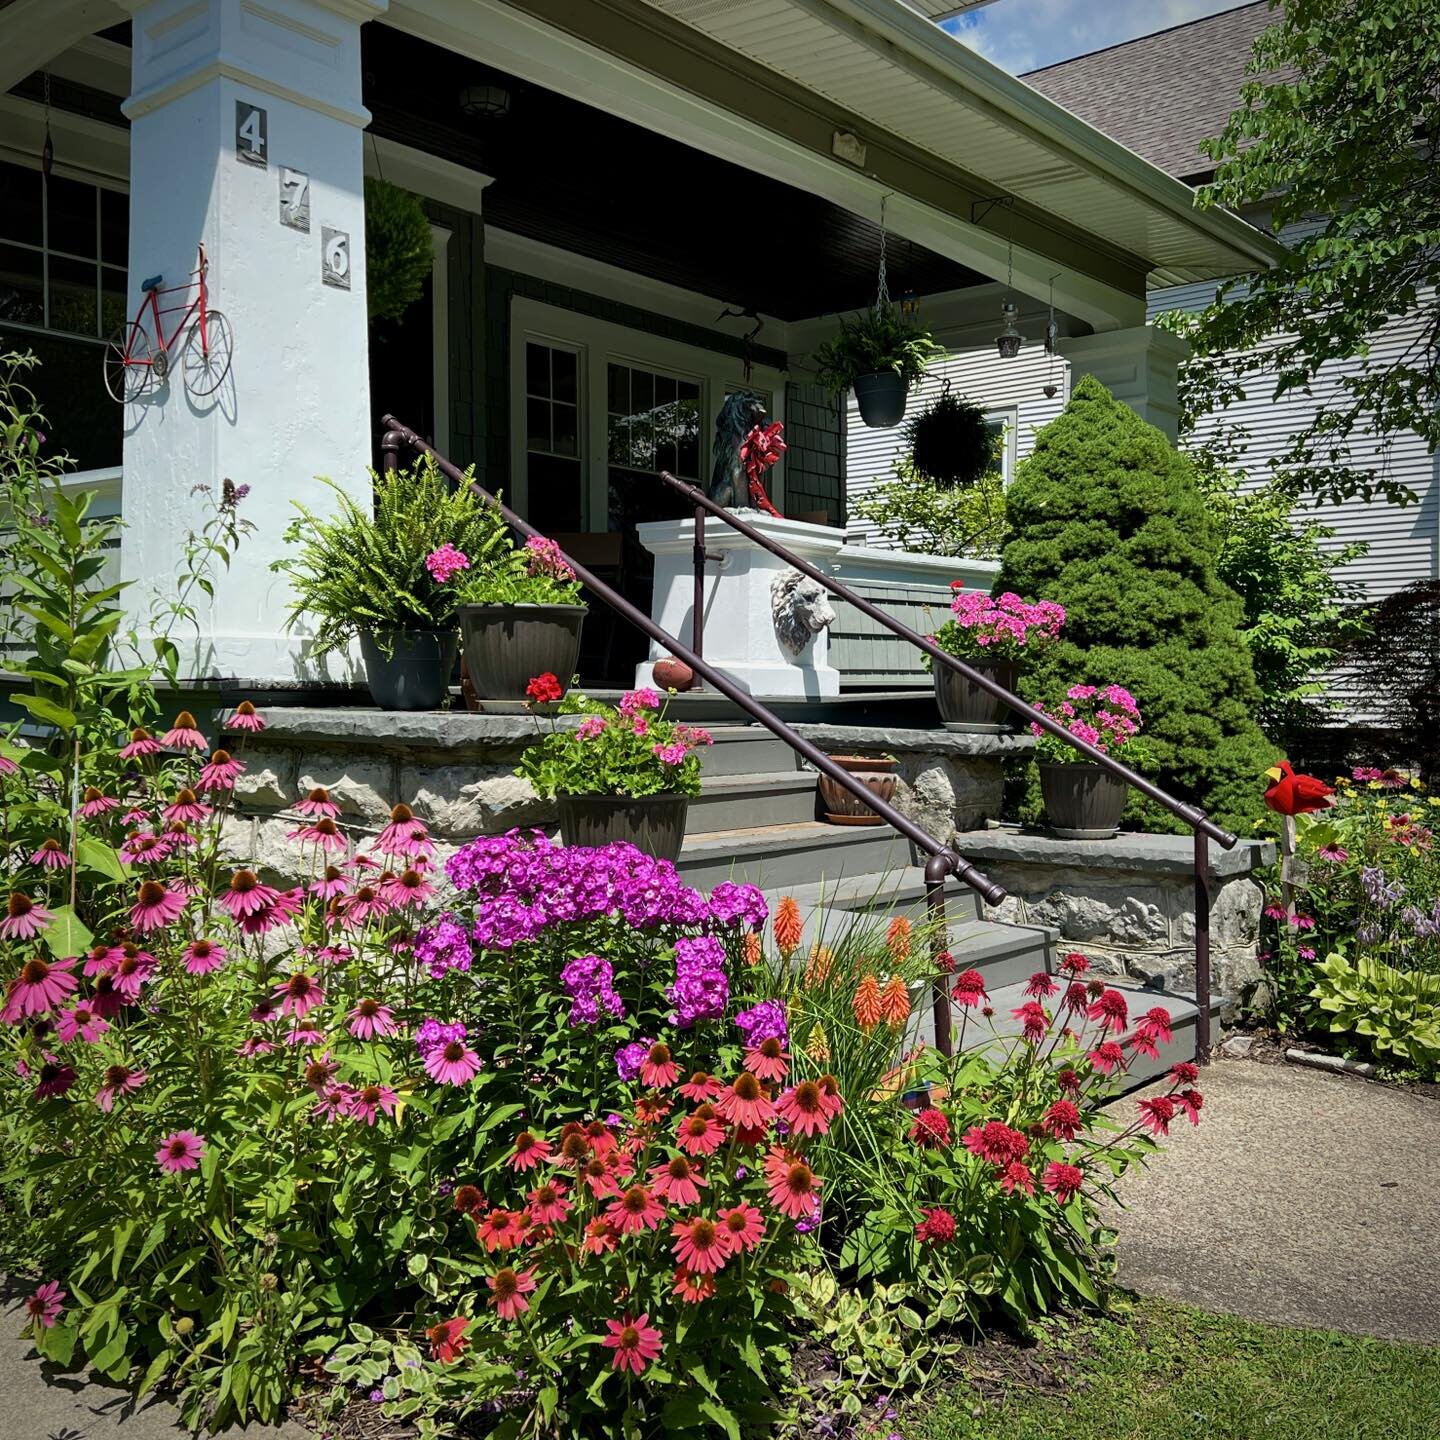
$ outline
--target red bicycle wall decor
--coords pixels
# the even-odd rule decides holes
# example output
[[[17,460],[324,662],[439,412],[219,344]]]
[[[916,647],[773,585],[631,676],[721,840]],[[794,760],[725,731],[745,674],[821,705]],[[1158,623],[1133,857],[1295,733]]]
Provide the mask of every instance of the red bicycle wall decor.
[[[208,263],[203,242],[197,246],[198,265],[187,284],[165,288],[162,275],[150,277],[141,286],[144,297],[135,317],[120,328],[105,347],[104,379],[111,398],[121,404],[140,398],[150,387],[165,384],[171,370],[171,349],[184,336],[179,355],[184,390],[199,399],[213,394],[228,374],[233,356],[233,329],[223,313],[209,306],[207,282]],[[190,295],[186,302],[161,306],[159,296]],[[150,311],[158,349],[143,321]],[[179,315],[167,335],[166,316]]]

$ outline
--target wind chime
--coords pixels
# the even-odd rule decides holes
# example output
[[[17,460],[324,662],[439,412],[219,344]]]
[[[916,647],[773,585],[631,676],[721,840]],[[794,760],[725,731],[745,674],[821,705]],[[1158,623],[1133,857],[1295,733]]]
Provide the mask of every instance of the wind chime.
[[[1047,379],[1042,391],[1047,398],[1054,398],[1059,389],[1056,379],[1056,363],[1058,351],[1058,326],[1055,315],[1054,296],[1054,280],[1059,277],[1058,273],[1049,278],[1049,313],[1045,331],[1044,351],[1048,358]]]

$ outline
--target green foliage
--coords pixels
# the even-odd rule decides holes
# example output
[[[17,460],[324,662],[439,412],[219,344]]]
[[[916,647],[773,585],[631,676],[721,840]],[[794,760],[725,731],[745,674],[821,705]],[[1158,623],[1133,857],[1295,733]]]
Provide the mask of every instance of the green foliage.
[[[1352,609],[1362,596],[1361,586],[1341,580],[1336,571],[1367,553],[1365,542],[1329,545],[1337,532],[1318,521],[1298,515],[1293,493],[1274,483],[1247,493],[1233,474],[1218,470],[1206,475],[1206,503],[1223,536],[1216,568],[1219,579],[1240,596],[1245,612],[1239,634],[1249,650],[1261,698],[1260,723],[1271,734],[1291,732],[1322,717],[1334,704],[1325,699],[1329,688],[1322,673],[1334,663],[1339,649],[1365,633],[1364,621]]]
[[[318,655],[344,648],[360,631],[371,631],[381,640],[398,630],[443,630],[452,627],[465,594],[456,584],[437,582],[426,567],[426,558],[446,544],[452,545],[469,559],[472,574],[484,573],[497,564],[508,566],[513,548],[500,513],[477,496],[468,484],[452,486],[428,455],[409,468],[387,473],[371,472],[374,489],[373,514],[365,512],[342,488],[327,481],[336,494],[335,514],[321,517],[296,501],[298,516],[287,528],[285,540],[299,549],[295,556],[274,562],[271,568],[287,575],[294,594],[288,623],[314,626],[313,648]]]
[[[1355,1038],[1379,1060],[1398,1064],[1427,1078],[1440,1074],[1440,976],[1397,970],[1365,955],[1353,963],[1342,954],[1332,953],[1319,965],[1317,982],[1311,995],[1327,1018],[1330,1033]]]
[[[907,421],[905,432],[905,446],[915,473],[931,485],[969,487],[996,469],[1004,440],[1003,432],[992,433],[982,408],[966,398],[952,394],[947,380],[941,394]]]
[[[1178,797],[1199,804],[1222,824],[1233,827],[1252,815],[1255,786],[1274,755],[1255,719],[1261,702],[1249,654],[1239,635],[1244,617],[1239,599],[1218,579],[1216,565],[1221,542],[1188,459],[1091,376],[1078,383],[1064,412],[1038,433],[1034,450],[1019,467],[1006,499],[1011,532],[995,587],[1059,602],[1066,609],[1065,631],[1021,676],[1021,693],[1028,699],[1078,682],[1123,685],[1144,711],[1157,783]],[[1182,824],[1157,806],[1132,798],[1128,820],[1144,828],[1176,831]]]
[[[904,459],[896,462],[894,478],[872,487],[851,501],[851,516],[875,524],[884,537],[903,550],[943,556],[990,558],[998,556],[1009,533],[1005,516],[1005,488],[999,470],[990,471],[969,487],[938,486],[920,477]]]
[[[1287,487],[1337,499],[1378,494],[1402,504],[1415,497],[1380,465],[1351,463],[1348,447],[1351,436],[1415,430],[1433,452],[1440,443],[1440,311],[1432,301],[1440,276],[1440,171],[1436,147],[1440,129],[1440,34],[1432,0],[1382,0],[1359,6],[1348,0],[1288,0],[1256,43],[1242,102],[1220,136],[1205,147],[1217,164],[1214,182],[1200,191],[1200,204],[1234,210],[1264,204],[1274,230],[1302,226],[1277,268],[1225,284],[1212,307],[1195,317],[1174,316],[1170,323],[1195,345],[1195,357],[1185,369],[1182,410],[1192,419],[1222,409],[1258,383],[1276,400],[1292,392],[1320,398],[1311,422],[1294,436],[1281,462]],[[1318,384],[1326,361],[1363,355],[1369,364],[1335,388]],[[1372,353],[1374,337],[1400,322],[1410,328],[1406,343]]]
[[[894,306],[888,305],[860,312],[852,319],[840,318],[840,333],[820,346],[814,355],[817,382],[837,394],[849,388],[858,376],[890,370],[901,376],[912,389],[919,381],[928,365],[946,353],[929,332],[910,321]]]
[[[569,694],[555,706],[555,714],[585,716],[578,727],[563,727],[553,724],[537,743],[528,746],[515,773],[531,782],[537,793],[548,798],[557,795],[623,795],[637,798],[662,794],[699,795],[701,786],[701,763],[697,748],[712,742],[705,731],[666,719],[664,710],[651,714],[661,702],[654,690],[628,693],[617,709],[579,694]]]
[[[582,588],[569,564],[563,559],[556,543],[543,537],[532,537],[519,548],[508,544],[492,555],[490,563],[473,566],[456,580],[455,585],[461,604],[517,604],[572,605],[581,603]]]
[[[431,227],[420,198],[386,181],[368,177],[364,183],[366,261],[366,296],[369,319],[397,321],[422,294],[424,282],[433,271],[434,255]]]

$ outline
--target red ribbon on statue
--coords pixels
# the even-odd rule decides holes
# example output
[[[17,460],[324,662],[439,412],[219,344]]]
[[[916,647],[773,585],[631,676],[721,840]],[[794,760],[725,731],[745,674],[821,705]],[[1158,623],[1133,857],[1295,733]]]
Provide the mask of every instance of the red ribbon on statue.
[[[1296,774],[1288,761],[1282,761],[1264,773],[1273,781],[1263,797],[1267,807],[1282,815],[1293,816],[1322,809],[1334,804],[1332,787],[1315,777],[1303,774]]]
[[[774,465],[788,448],[781,436],[783,424],[777,421],[765,426],[754,426],[740,446],[740,457],[748,479],[748,491],[751,502],[764,513],[780,518],[780,513],[769,499],[763,483],[764,473]]]

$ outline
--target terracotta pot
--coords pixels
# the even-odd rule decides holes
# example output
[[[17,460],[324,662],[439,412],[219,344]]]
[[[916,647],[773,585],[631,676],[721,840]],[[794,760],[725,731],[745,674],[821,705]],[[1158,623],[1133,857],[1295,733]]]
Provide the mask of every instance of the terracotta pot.
[[[1107,839],[1115,836],[1128,796],[1128,787],[1125,781],[1094,764],[1086,762],[1062,762],[1040,761],[1038,766],[1047,822],[1057,836],[1068,839]]]
[[[822,773],[818,777],[818,788],[826,820],[834,824],[854,826],[877,826],[886,823],[880,815],[830,777]],[[868,791],[887,803],[893,800],[896,784],[896,760],[852,755],[831,755],[829,759],[863,783]]]
[[[681,794],[663,793],[642,798],[602,795],[560,795],[556,796],[562,840],[565,845],[597,847],[616,842],[627,842],[654,858],[672,861],[678,859],[683,843],[689,797]]]
[[[482,604],[460,606],[459,616],[468,678],[478,700],[525,700],[529,680],[546,672],[554,675],[565,693],[578,663],[581,629],[588,608],[584,605]]]
[[[891,369],[855,377],[852,384],[862,421],[869,428],[893,428],[904,418],[909,388],[904,377]]]
[[[359,639],[369,688],[373,699],[380,708],[391,711],[416,711],[437,709],[445,702],[458,647],[458,638],[454,631],[406,630],[389,632],[383,641],[372,632],[361,632]]]
[[[1001,724],[1009,713],[1005,705],[965,677],[938,661],[932,661],[932,667],[936,698],[942,719],[948,728],[960,731],[989,731]],[[985,675],[1013,693],[1018,679],[1020,662],[1011,660],[995,661],[965,661],[973,669]]]

